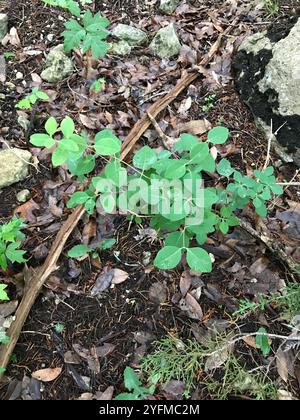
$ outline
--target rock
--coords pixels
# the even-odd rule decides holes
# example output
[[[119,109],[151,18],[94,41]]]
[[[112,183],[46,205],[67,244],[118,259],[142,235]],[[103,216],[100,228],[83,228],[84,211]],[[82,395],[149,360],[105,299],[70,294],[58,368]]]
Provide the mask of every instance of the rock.
[[[29,190],[27,189],[23,189],[25,190],[22,190],[18,193],[16,195],[17,200],[22,203],[26,202],[29,198],[31,194]]]
[[[8,15],[3,13],[0,13],[0,42],[5,37],[8,31]]]
[[[25,179],[27,177],[29,164],[32,156],[31,153],[25,150],[14,148],[10,149],[0,151],[0,174],[1,172],[0,181],[0,189],[8,186]]]
[[[181,45],[175,30],[173,23],[159,30],[150,45],[150,49],[154,52],[153,53],[163,59],[167,59],[177,55],[179,55],[181,49]]]
[[[160,10],[167,14],[172,14],[176,9],[180,2],[180,0],[161,0],[160,5]]]
[[[109,49],[108,47],[108,52],[112,54],[120,55],[125,56],[125,55],[129,55],[131,52],[132,47],[129,45],[127,41],[121,41],[123,40],[119,41],[120,42],[110,44]]]
[[[118,24],[112,31],[112,35],[119,39],[123,41],[125,41],[131,46],[138,46],[147,43],[148,39],[147,34],[143,31],[142,30],[129,25],[122,24]]]
[[[41,78],[45,81],[52,83],[56,83],[62,80],[68,76],[73,73],[73,63],[71,59],[64,53],[64,49],[63,45],[58,45],[51,50],[46,58],[45,69],[41,74]]]
[[[268,139],[271,134],[271,125],[276,138],[273,134],[273,144],[281,158],[288,162],[293,160],[300,167],[300,75],[299,71],[300,65],[300,19],[293,18],[284,23],[275,24],[267,31],[250,36],[242,43],[232,65],[235,72],[236,85],[243,99],[251,109],[259,126],[265,133]]]

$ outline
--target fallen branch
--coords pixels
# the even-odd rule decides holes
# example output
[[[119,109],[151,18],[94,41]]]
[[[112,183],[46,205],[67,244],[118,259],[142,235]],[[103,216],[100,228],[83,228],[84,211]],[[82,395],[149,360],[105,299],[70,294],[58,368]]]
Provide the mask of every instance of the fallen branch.
[[[263,243],[282,263],[283,265],[287,266],[290,272],[294,274],[300,274],[300,265],[296,263],[296,261],[285,252],[282,247],[280,242],[270,237],[267,232],[264,231],[260,233],[255,230],[249,223],[243,220],[240,220],[240,226],[252,236]]]
[[[47,259],[42,267],[27,283],[23,297],[15,315],[16,319],[12,324],[7,333],[10,338],[9,343],[1,348],[0,353],[0,367],[6,369],[25,322],[35,301],[47,279],[57,268],[57,262],[69,237],[81,218],[85,212],[84,208],[81,206],[76,208],[66,221],[59,232],[56,239],[51,248]],[[143,116],[134,126],[127,137],[122,146],[121,160],[124,160],[130,153],[134,146],[151,124],[151,122],[148,116],[149,114],[154,118],[163,110],[186,88],[201,75],[202,68],[208,65],[219,49],[224,36],[231,32],[238,20],[237,18],[218,38],[211,48],[209,52],[201,61],[198,66],[199,71],[194,71],[183,77],[171,91],[148,108],[147,112]],[[0,372],[0,381],[4,373]]]

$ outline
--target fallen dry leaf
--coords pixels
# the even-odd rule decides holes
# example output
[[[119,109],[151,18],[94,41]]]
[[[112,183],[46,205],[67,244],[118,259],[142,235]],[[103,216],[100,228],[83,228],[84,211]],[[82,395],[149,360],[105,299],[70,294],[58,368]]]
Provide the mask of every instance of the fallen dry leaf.
[[[61,366],[57,368],[49,368],[38,370],[32,373],[32,378],[34,378],[40,381],[45,382],[50,382],[54,380],[61,374],[62,370]]]

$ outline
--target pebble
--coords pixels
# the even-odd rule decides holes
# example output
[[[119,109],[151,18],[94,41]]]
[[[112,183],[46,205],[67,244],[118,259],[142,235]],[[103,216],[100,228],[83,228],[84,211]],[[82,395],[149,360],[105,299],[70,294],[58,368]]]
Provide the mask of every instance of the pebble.
[[[49,34],[47,35],[47,39],[49,42],[53,41],[54,37],[54,34]]]
[[[23,79],[23,73],[19,72],[17,72],[16,75],[16,79],[20,80]]]
[[[23,189],[25,190],[22,190],[16,194],[16,197],[18,201],[22,203],[26,202],[29,198],[31,194],[29,190],[27,189]]]

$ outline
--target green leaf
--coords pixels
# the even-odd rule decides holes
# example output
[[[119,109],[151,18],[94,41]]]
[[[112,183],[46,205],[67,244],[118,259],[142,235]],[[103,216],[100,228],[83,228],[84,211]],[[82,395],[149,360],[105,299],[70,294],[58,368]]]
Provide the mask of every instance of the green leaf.
[[[104,78],[99,78],[91,84],[90,89],[95,91],[97,93],[101,92],[104,87],[106,82]]]
[[[51,136],[52,136],[57,132],[58,126],[56,119],[54,117],[50,117],[46,122],[45,125],[45,129],[47,133]]]
[[[210,153],[206,158],[201,164],[197,165],[197,169],[200,171],[205,171],[210,173],[214,173],[215,171],[216,164],[214,159]]]
[[[153,164],[155,164],[157,160],[157,154],[148,146],[144,146],[137,152],[133,158],[133,163],[135,167],[139,169],[146,170],[151,168]]]
[[[91,155],[87,155],[89,156],[84,156],[78,160],[77,161],[69,160],[68,159],[67,164],[68,168],[72,174],[78,176],[82,176],[90,173],[94,170],[96,162],[95,161],[95,157]]]
[[[48,95],[45,92],[38,90],[35,93],[36,97],[39,99],[46,101],[50,99]]]
[[[212,261],[209,255],[204,249],[200,248],[188,248],[187,251],[187,262],[189,266],[193,271],[201,273],[208,273],[212,271]]]
[[[53,147],[56,143],[49,135],[45,134],[32,134],[30,138],[30,143],[37,147],[44,147],[49,148]]]
[[[18,242],[13,242],[7,246],[6,251],[5,253],[7,258],[13,263],[18,262],[16,263],[21,263],[26,262],[26,259],[24,259],[24,255],[26,252],[27,251],[17,249],[20,247],[20,243]]]
[[[227,128],[220,126],[218,127],[216,127],[210,130],[208,134],[208,141],[214,144],[224,144],[227,140],[229,136],[229,131]]]
[[[4,284],[0,284],[0,301],[9,301],[9,298],[7,294],[4,289],[8,288],[6,287],[8,286]]]
[[[115,245],[116,241],[115,239],[111,238],[109,239],[103,240],[100,245],[100,249],[102,250],[106,250],[111,248]]]
[[[219,227],[220,231],[225,235],[229,232],[229,223],[228,225],[227,221],[224,220],[220,222]]]
[[[193,147],[190,153],[190,157],[191,159],[189,163],[192,164],[200,164],[204,162],[210,154],[208,145],[206,144],[208,143],[199,143],[199,144]]]
[[[222,159],[218,164],[217,166],[217,170],[219,174],[228,178],[233,174],[234,170],[232,167],[230,162],[226,159]]]
[[[175,143],[174,148],[174,150],[179,152],[184,151],[191,151],[194,146],[199,144],[199,140],[194,136],[193,135],[184,133],[185,134],[181,134],[180,139],[179,141]]]
[[[268,333],[264,327],[262,327],[257,331],[262,334],[260,334],[256,336],[256,343],[260,348],[264,356],[268,356],[270,354],[271,348],[270,346],[268,337],[264,334]]]
[[[81,244],[82,245],[77,245],[72,248],[68,253],[68,257],[73,258],[78,258],[82,257],[88,253],[92,251],[91,250],[88,246]]]
[[[121,141],[113,134],[112,130],[106,129],[96,134],[95,139],[95,149],[98,155],[109,156],[114,155],[120,152],[121,148]]]
[[[178,265],[181,260],[182,256],[182,249],[174,246],[166,246],[161,249],[156,256],[154,263],[155,267],[165,270],[174,268]]]
[[[127,390],[128,389],[130,391],[139,389],[141,385],[141,383],[135,372],[132,368],[128,367],[127,366],[124,372],[124,384]]]
[[[78,205],[82,205],[83,204],[90,198],[86,191],[80,191],[73,193],[70,199],[67,203],[67,207],[69,208],[72,208]]]
[[[126,169],[122,167],[120,163],[116,160],[112,160],[112,162],[108,163],[106,166],[105,170],[105,174],[106,178],[112,181],[114,185],[120,187],[126,184],[127,180],[127,173]]]
[[[59,143],[57,148],[54,151],[52,155],[52,163],[55,167],[63,165],[66,162],[68,158],[68,151],[63,147]]]
[[[185,248],[189,247],[189,239],[188,235],[184,232],[173,232],[168,235],[165,241],[165,246],[171,246],[179,248]]]
[[[75,125],[73,121],[70,117],[69,118],[68,116],[64,118],[61,123],[61,130],[65,138],[70,138],[73,134],[75,130]]]
[[[168,160],[168,163],[167,163],[165,168],[164,175],[167,179],[179,179],[183,177],[186,173],[186,167],[189,161],[182,159],[178,160]]]
[[[79,150],[79,148],[76,142],[70,138],[63,138],[59,143],[59,147],[62,149],[64,149],[69,152],[78,152]]]

